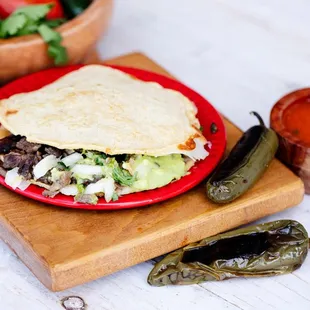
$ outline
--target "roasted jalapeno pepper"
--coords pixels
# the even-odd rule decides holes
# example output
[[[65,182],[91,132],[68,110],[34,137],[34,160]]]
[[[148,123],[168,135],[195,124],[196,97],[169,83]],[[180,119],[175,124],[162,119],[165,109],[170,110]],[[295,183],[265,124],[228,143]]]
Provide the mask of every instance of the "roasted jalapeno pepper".
[[[200,242],[189,245],[168,255],[162,260],[156,264],[148,277],[148,283],[155,286],[162,286],[170,284],[197,284],[205,281],[220,280],[237,277],[254,277],[271,276],[289,273],[300,267],[306,258],[308,250],[308,235],[306,230],[300,223],[290,220],[281,220],[272,222],[243,228],[235,230],[204,239]]]
[[[246,131],[231,151],[227,158],[222,162],[208,181],[206,186],[207,188],[207,195],[214,203],[227,203],[232,201],[244,193],[260,178],[267,168],[274,157],[278,148],[278,139],[276,134],[273,130],[266,127],[261,117],[255,112],[250,112],[258,118],[260,124],[252,127]]]

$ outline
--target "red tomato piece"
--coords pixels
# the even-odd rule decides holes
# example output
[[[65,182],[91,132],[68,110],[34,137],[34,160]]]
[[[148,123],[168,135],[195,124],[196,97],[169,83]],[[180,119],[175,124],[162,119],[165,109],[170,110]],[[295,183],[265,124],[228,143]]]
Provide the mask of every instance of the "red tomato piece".
[[[64,16],[64,12],[61,4],[59,0],[0,0],[0,18],[5,18],[7,17],[17,9],[20,7],[29,5],[44,4],[48,4],[50,3],[54,5],[50,12],[48,13],[47,17],[48,19],[63,18]]]

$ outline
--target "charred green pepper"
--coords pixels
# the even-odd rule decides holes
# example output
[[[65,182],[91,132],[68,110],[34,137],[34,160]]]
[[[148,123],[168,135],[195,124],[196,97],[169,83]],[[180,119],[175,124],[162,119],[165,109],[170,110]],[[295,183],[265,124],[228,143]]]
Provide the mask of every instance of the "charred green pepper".
[[[255,112],[250,112],[258,118],[260,124],[252,127],[246,131],[231,151],[227,158],[221,163],[215,172],[208,181],[206,186],[209,199],[216,203],[227,203],[232,201],[244,193],[260,178],[267,168],[274,157],[278,148],[278,139],[276,134],[273,130],[266,127],[261,117]]]
[[[168,255],[162,260],[156,264],[148,277],[148,283],[155,286],[162,286],[170,284],[197,284],[205,281],[220,280],[237,277],[258,277],[279,275],[292,272],[301,266],[307,256],[308,248],[308,235],[306,230],[300,223],[290,220],[281,220],[273,222],[242,228],[205,239],[200,242],[189,245]]]

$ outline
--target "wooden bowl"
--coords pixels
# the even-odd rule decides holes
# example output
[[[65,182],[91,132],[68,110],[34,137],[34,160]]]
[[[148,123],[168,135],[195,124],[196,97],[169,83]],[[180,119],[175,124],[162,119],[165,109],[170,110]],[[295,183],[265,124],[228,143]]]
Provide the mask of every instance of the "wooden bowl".
[[[69,57],[69,64],[76,64],[81,62],[88,52],[96,43],[102,34],[107,28],[112,14],[113,0],[94,0],[92,4],[80,15],[62,25],[57,29],[61,34],[63,38],[63,44],[67,49]],[[54,66],[53,61],[47,56],[47,46],[38,34],[29,35],[7,39],[0,39],[0,85],[20,76],[45,69]]]
[[[280,99],[274,106],[271,112],[270,121],[271,128],[278,134],[279,140],[279,148],[277,157],[293,171],[303,180],[305,187],[305,192],[310,195],[310,88],[305,88],[293,92]]]

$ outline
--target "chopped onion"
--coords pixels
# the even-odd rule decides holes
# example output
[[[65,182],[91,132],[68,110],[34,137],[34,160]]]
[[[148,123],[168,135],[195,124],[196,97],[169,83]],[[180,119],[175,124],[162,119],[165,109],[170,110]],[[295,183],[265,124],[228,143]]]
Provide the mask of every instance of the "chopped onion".
[[[56,166],[59,160],[53,155],[49,155],[44,158],[35,166],[33,170],[34,178],[37,179],[41,178],[43,176],[51,169]]]
[[[14,169],[7,171],[5,178],[5,183],[10,186],[14,189],[16,189],[21,182],[22,180],[19,174],[18,173],[18,168],[14,168]]]
[[[77,152],[73,153],[65,157],[61,160],[67,167],[71,167],[76,164],[79,160],[83,159],[83,156],[79,153],[75,153]]]
[[[30,185],[31,183],[29,181],[23,180],[22,181],[18,186],[18,188],[22,190],[23,191],[27,189]]]
[[[21,189],[23,191],[28,188],[28,187],[30,184],[30,182],[23,180],[22,175],[21,177],[18,173],[18,169],[17,167],[13,169],[8,171],[7,172],[5,178],[5,183],[11,187],[15,190],[17,188]]]
[[[61,193],[65,195],[72,196],[74,196],[78,194],[79,193],[78,188],[76,185],[72,184],[66,186],[61,189],[60,190]]]
[[[99,182],[89,184],[86,188],[84,192],[84,194],[89,194],[104,193],[105,195],[105,199],[107,202],[111,201],[113,195],[115,191],[115,187],[114,180],[113,178],[104,178],[98,181]]]
[[[71,170],[73,173],[83,175],[102,175],[103,173],[102,167],[100,166],[88,165],[76,164]]]

